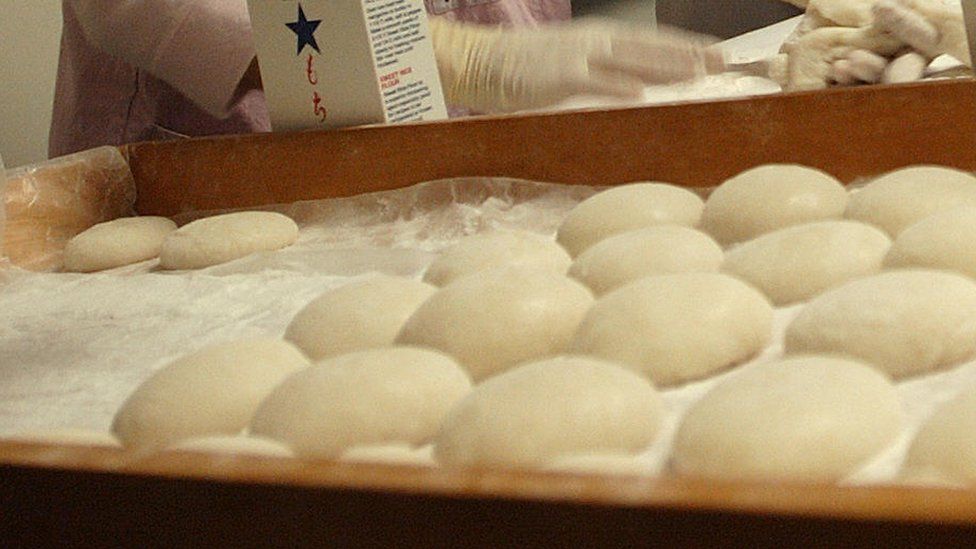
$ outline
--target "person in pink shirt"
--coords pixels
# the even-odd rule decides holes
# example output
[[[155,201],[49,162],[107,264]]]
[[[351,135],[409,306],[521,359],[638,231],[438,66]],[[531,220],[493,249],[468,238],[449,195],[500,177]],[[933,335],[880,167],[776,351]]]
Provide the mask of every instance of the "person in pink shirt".
[[[62,0],[64,23],[49,149],[51,158],[98,146],[177,137],[269,131],[270,125],[252,40],[246,0]],[[543,107],[577,94],[637,96],[647,84],[686,80],[722,66],[721,55],[694,38],[605,22],[570,22],[570,0],[426,0],[437,61],[448,101],[455,106],[486,112],[503,112]]]

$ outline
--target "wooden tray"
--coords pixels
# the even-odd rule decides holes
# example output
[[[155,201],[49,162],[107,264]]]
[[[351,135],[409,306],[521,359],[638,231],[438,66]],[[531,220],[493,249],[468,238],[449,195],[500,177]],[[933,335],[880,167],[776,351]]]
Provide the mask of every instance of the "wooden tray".
[[[394,545],[535,546],[645,545],[694,546],[721,544],[768,546],[869,544],[878,546],[976,542],[976,491],[700,483],[666,479],[620,479],[496,471],[457,471],[184,455],[174,455],[133,463],[130,456],[115,451],[0,443],[0,536],[24,542],[148,545],[247,545],[390,546]],[[191,210],[220,209],[341,196],[395,188],[442,177],[495,175],[566,183],[611,184],[650,178],[692,186],[711,186],[744,169],[767,162],[797,162],[823,168],[848,182],[909,164],[936,163],[976,171],[976,81],[953,81],[902,86],[849,89],[710,103],[520,117],[487,118],[455,122],[316,133],[247,136],[125,146],[138,191],[137,209],[144,214],[170,215]]]

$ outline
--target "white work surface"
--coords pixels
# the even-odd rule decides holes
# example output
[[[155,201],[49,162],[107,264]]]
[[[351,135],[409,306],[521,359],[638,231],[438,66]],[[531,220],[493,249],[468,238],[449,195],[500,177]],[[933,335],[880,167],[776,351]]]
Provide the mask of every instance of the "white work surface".
[[[186,273],[156,273],[152,262],[97,275],[36,274],[0,269],[0,435],[54,427],[108,430],[115,411],[136,386],[163,365],[186,353],[214,343],[257,336],[281,336],[294,314],[320,293],[375,272],[419,278],[436,252],[464,236],[491,228],[517,228],[552,235],[565,213],[596,189],[491,179],[428,183],[408,189],[344,199],[279,207],[297,221],[302,229],[298,244],[280,252],[260,254],[202,271]],[[976,381],[976,362],[946,372],[902,382],[898,385],[907,420],[902,438],[854,478],[858,483],[893,479],[912,435],[933,408]],[[641,458],[650,474],[665,469],[674,430],[687,407],[718,382],[743,370],[747,365],[714,378],[663,392],[668,408],[663,435]],[[731,41],[740,52],[775,50],[773,37],[789,33],[785,24]],[[775,338],[757,361],[779,357],[782,352],[782,332],[799,307],[777,311]]]

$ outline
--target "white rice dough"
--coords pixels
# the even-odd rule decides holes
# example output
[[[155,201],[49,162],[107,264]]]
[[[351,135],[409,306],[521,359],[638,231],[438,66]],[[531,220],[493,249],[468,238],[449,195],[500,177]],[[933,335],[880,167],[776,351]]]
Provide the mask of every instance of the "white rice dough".
[[[750,169],[726,181],[712,192],[705,204],[701,225],[703,230],[725,245],[746,241],[766,233],[789,226],[842,217],[848,202],[847,192],[838,180],[822,171],[800,165],[771,164]]]
[[[918,476],[922,472],[928,472],[930,476],[961,484],[976,484],[976,387],[970,386],[955,398],[937,409],[934,414],[922,427],[916,436],[906,458],[905,469]]]
[[[708,235],[687,227],[661,225],[619,234],[608,238],[587,249],[576,258],[569,270],[569,276],[583,282],[597,295],[602,295],[627,283],[651,275],[691,272],[717,272],[724,258],[723,249]]]
[[[350,463],[362,463],[396,465],[424,467],[431,467],[436,465],[432,456],[432,447],[415,448],[405,444],[393,444],[389,445],[359,446],[344,451],[338,461]]]
[[[953,169],[935,166],[914,166],[889,173],[876,179],[861,189],[852,193],[846,213],[847,218],[878,226],[894,237],[898,237],[903,230],[927,217],[939,212],[964,206],[976,207],[976,177],[968,173]]]
[[[745,280],[765,293],[774,304],[781,306],[807,300],[830,288],[859,277],[875,274],[880,271],[886,254],[891,246],[891,241],[885,233],[872,226],[856,222],[840,220],[818,222],[790,227],[769,233],[735,247],[727,252],[722,271]]]
[[[47,428],[21,432],[4,437],[4,441],[10,441],[22,443],[41,444],[64,446],[82,446],[93,447],[122,448],[121,442],[110,432],[71,428]]]
[[[592,293],[578,282],[557,273],[519,267],[508,267],[478,273],[464,277],[441,289],[425,302],[407,322],[396,340],[398,344],[426,347],[440,350],[458,360],[476,382],[500,373],[518,364],[563,353],[567,348],[580,322],[593,303]]]
[[[561,456],[588,453],[636,454],[650,445],[659,431],[663,412],[661,399],[652,384],[638,375],[614,364],[589,358],[565,356],[524,365],[484,382],[450,412],[435,440],[434,457],[440,464],[450,466],[506,467],[542,467]]]
[[[323,361],[290,377],[276,388],[260,406],[251,422],[250,433],[286,443],[300,457],[339,458],[345,450],[358,446],[394,444],[400,443],[418,446],[430,441],[438,430],[445,414],[472,389],[470,379],[453,359],[436,351],[405,347],[390,347],[347,354]]]
[[[572,260],[566,250],[552,239],[526,231],[494,231],[486,233],[476,234],[462,239],[453,246],[444,251],[431,264],[425,273],[423,281],[436,286],[444,286],[463,276],[503,266],[521,266],[548,269],[559,274],[565,274]]]
[[[724,480],[770,482],[782,481],[835,482],[843,479],[895,441],[900,433],[903,418],[895,386],[880,372],[863,364],[843,359],[810,356],[768,363],[744,371],[715,387],[691,407],[681,422],[675,437],[672,456],[672,468],[678,475]]]
[[[141,217],[122,218],[95,225],[71,239],[66,245],[63,258],[65,271],[83,273],[102,271],[153,259],[159,256],[164,239],[178,228],[176,224],[168,218],[147,216]]]
[[[557,241],[574,257],[596,243],[613,235],[650,226],[661,225],[679,225],[693,227],[699,223],[703,206],[702,199],[690,191],[676,186],[660,183],[634,183],[606,190],[582,202],[569,212],[557,232]]]
[[[976,352],[976,282],[955,273],[919,270],[905,270],[888,272],[856,280],[829,291],[811,301],[788,327],[785,336],[785,351],[790,354],[830,354],[845,355],[875,366],[895,378],[924,374],[948,368],[972,358]]]
[[[287,216],[272,212],[238,212],[200,219],[183,226],[166,237],[160,253],[160,268],[168,270],[184,270],[199,269],[228,262],[257,252],[277,250],[291,245],[297,240],[299,230],[297,224]]]
[[[976,207],[963,207],[934,214],[909,227],[899,234],[885,260],[885,266],[891,268],[907,268],[911,267],[953,271],[976,278]]]
[[[613,476],[651,476],[648,465],[632,455],[610,454],[580,454],[560,457],[554,460],[545,467],[547,471],[580,475]]]
[[[319,360],[352,352],[391,345],[407,320],[419,306],[437,291],[436,287],[411,279],[386,276],[378,276],[336,288],[315,299],[299,312],[288,326],[284,337],[299,347],[313,360]]]
[[[257,437],[224,435],[226,436],[211,436],[189,439],[179,442],[164,451],[169,452],[195,453],[216,455],[290,458],[294,457],[293,452],[285,445],[272,440]]]
[[[246,427],[259,404],[281,382],[293,373],[308,366],[308,361],[298,349],[284,341],[269,339],[255,339],[224,343],[208,347],[179,359],[164,367],[143,383],[129,396],[115,416],[112,430],[127,449],[151,451],[162,449],[187,439],[210,435],[237,435]]]
[[[772,338],[773,309],[765,297],[747,284],[724,274],[710,273],[691,273],[647,277],[626,285],[600,298],[581,323],[571,348],[572,352],[599,357],[618,362],[648,377],[658,386],[670,386],[707,377],[757,355]]]

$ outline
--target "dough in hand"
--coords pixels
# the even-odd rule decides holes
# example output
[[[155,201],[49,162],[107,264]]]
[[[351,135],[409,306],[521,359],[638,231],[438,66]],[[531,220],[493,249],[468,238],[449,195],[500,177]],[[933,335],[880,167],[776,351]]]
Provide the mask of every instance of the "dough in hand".
[[[297,224],[287,216],[271,212],[238,212],[200,219],[183,226],[165,238],[160,255],[160,268],[168,270],[182,270],[199,269],[228,262],[257,252],[277,250],[292,245],[297,239],[299,230]]]
[[[722,271],[747,281],[762,291],[777,305],[786,305],[807,300],[822,292],[852,279],[877,273],[881,270],[883,260],[892,243],[884,232],[869,225],[850,221],[824,221],[780,229],[744,243],[728,251],[722,266]]]
[[[509,266],[464,277],[441,289],[425,302],[407,322],[396,340],[398,344],[413,345],[437,349],[457,359],[476,382],[480,381],[521,363],[563,353],[569,344],[577,327],[594,300],[591,292],[579,283],[557,273]]]
[[[305,352],[313,361],[352,352],[391,345],[404,324],[420,305],[436,291],[435,287],[412,279],[383,276],[379,276],[365,280],[351,283],[332,290],[312,301],[296,315],[286,330],[285,339],[292,342]]]
[[[905,469],[909,471],[919,471],[951,481],[969,484],[976,483],[976,387],[970,386],[954,399],[938,408],[932,417],[922,426],[910,448],[905,461]]]
[[[845,217],[880,227],[894,237],[910,226],[935,213],[964,206],[976,206],[976,177],[968,173],[953,169],[934,166],[916,166],[895,171],[878,178],[852,194]]]
[[[845,355],[875,366],[895,378],[923,374],[954,366],[976,355],[976,283],[961,275],[945,272],[917,270],[887,272],[853,281],[825,293],[811,301],[787,328],[784,349],[791,354],[834,354]]]
[[[789,226],[842,217],[848,202],[847,190],[835,178],[824,172],[804,166],[775,164],[761,166],[744,172],[726,181],[712,192],[705,204],[701,227],[719,242],[726,245],[746,241],[766,233]]]
[[[582,202],[570,211],[558,230],[557,240],[574,257],[596,243],[613,235],[654,225],[680,225],[692,227],[699,223],[703,206],[701,198],[686,189],[662,183],[635,183],[606,190]]]
[[[964,207],[937,213],[922,220],[901,232],[885,259],[885,266],[891,268],[903,268],[914,267],[953,271],[976,278],[976,207]]]
[[[833,482],[843,479],[895,441],[901,431],[902,415],[895,387],[883,374],[863,364],[843,359],[810,356],[764,364],[740,373],[715,387],[691,407],[683,419],[676,434],[672,454],[672,468],[678,475],[726,480],[770,482],[780,481]]]
[[[442,252],[440,256],[432,262],[425,273],[423,280],[436,286],[444,286],[463,276],[503,266],[521,266],[548,269],[559,274],[565,274],[572,260],[564,248],[551,239],[534,233],[523,231],[494,231],[465,237],[453,246]]]
[[[440,464],[452,466],[542,467],[561,456],[588,453],[635,454],[650,446],[658,432],[662,418],[662,401],[654,387],[642,377],[611,363],[584,357],[559,357],[521,366],[483,383],[451,411],[435,440],[434,457]]]
[[[126,448],[149,451],[163,449],[183,440],[210,435],[236,435],[246,427],[259,404],[280,382],[293,373],[308,366],[308,361],[298,349],[286,342],[270,339],[255,339],[218,344],[187,355],[158,371],[131,394],[115,416],[112,430]]]
[[[95,225],[71,239],[65,247],[63,259],[65,271],[84,273],[94,272],[116,268],[156,258],[160,253],[164,239],[177,228],[176,224],[166,217],[142,217],[122,218]]]
[[[569,276],[583,282],[597,295],[602,295],[627,283],[651,275],[690,272],[714,272],[718,270],[724,256],[722,248],[708,235],[687,227],[661,225],[619,234],[608,238],[589,248],[576,258],[569,270]]]
[[[669,386],[703,378],[728,368],[758,354],[771,339],[773,310],[767,299],[755,289],[732,277],[715,273],[691,273],[647,277],[626,285],[600,298],[585,317],[574,339],[571,351],[615,361],[647,376],[658,386]]]
[[[454,360],[436,351],[405,347],[391,347],[347,354],[323,361],[288,378],[262,403],[253,418],[249,432],[288,444],[299,457],[338,458],[344,451],[357,446],[397,444],[423,445],[432,439],[450,408],[471,391],[471,381]]]
[[[256,437],[222,435],[202,437],[184,440],[166,449],[167,452],[198,453],[216,455],[231,455],[288,458],[294,457],[293,452],[285,445],[275,441]]]

